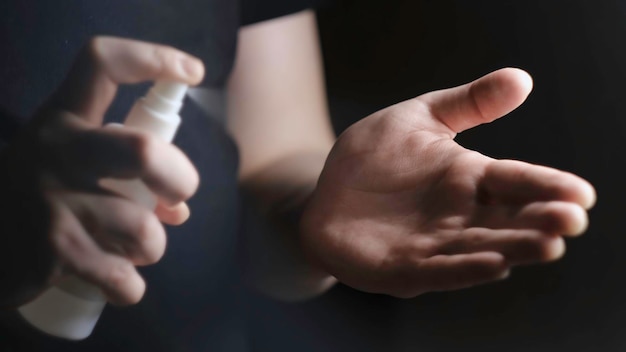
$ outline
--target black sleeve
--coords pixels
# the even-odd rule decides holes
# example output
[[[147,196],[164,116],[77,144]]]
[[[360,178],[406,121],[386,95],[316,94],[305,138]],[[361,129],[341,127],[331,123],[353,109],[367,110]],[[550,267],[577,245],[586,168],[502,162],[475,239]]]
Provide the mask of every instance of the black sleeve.
[[[19,129],[21,125],[20,120],[16,117],[10,114],[1,108],[0,109],[0,148],[4,147],[13,137]]]
[[[286,15],[310,8],[317,8],[330,2],[330,0],[240,0],[241,25],[246,25]]]

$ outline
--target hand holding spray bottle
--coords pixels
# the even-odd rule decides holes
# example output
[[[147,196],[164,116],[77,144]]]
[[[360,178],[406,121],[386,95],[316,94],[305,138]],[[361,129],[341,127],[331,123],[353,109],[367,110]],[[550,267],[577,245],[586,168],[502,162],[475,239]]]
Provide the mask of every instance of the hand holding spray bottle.
[[[71,277],[60,284],[49,289],[33,301],[19,308],[19,313],[32,325],[42,331],[55,336],[73,340],[84,339],[90,335],[106,303],[104,296],[98,288],[75,277]],[[140,129],[166,141],[171,142],[181,121],[179,114],[188,86],[180,83],[164,81],[158,81],[149,91],[147,95],[136,102],[127,116],[124,125]],[[131,180],[103,179],[101,185],[151,209],[155,208],[157,203],[156,199],[152,193],[142,181],[138,179]]]

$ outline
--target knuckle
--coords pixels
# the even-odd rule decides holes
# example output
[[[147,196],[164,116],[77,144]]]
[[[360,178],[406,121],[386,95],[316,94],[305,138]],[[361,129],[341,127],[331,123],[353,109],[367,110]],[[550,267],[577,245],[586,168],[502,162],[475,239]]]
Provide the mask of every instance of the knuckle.
[[[170,67],[175,64],[181,54],[174,48],[170,46],[165,45],[155,46],[153,54],[158,58],[161,63],[167,67]]]
[[[163,71],[166,66],[165,62],[163,60],[163,47],[158,45],[152,45],[150,50],[145,53],[149,55],[146,58],[146,62],[150,63],[149,67],[152,71],[151,74],[157,76]]]
[[[154,45],[151,53],[153,60],[154,64],[155,74],[161,74],[173,72],[174,73],[178,72],[177,70],[181,57],[184,54],[178,50],[170,46],[164,45]]]
[[[105,281],[109,287],[113,290],[119,291],[123,291],[135,269],[126,261],[120,261],[110,266],[106,273]]]
[[[102,54],[102,47],[107,45],[107,43],[114,39],[109,37],[101,36],[96,36],[89,39],[85,45],[83,51],[94,63],[98,63],[103,62],[104,58]]]
[[[139,227],[135,235],[136,242],[142,257],[142,264],[153,264],[159,261],[164,254],[166,245],[166,239],[165,232],[162,225],[152,213],[146,212],[140,216]]]
[[[109,290],[117,293],[118,297],[118,304],[127,305],[138,303],[143,295],[143,290],[137,290],[132,287],[133,276],[135,275],[136,270],[132,264],[126,260],[122,260],[110,266],[107,271],[104,281]]]
[[[51,209],[52,214],[51,225],[47,233],[49,242],[54,252],[61,258],[68,257],[68,253],[79,253],[85,250],[85,246],[79,235],[76,232],[74,221],[72,221],[66,213],[57,208],[59,207],[52,204]]]
[[[50,242],[54,251],[61,257],[69,251],[75,250],[81,247],[75,236],[72,236],[70,232],[66,231],[58,231],[52,230],[49,234]]]
[[[151,170],[158,159],[157,146],[157,138],[146,133],[136,133],[129,138],[129,142],[137,157],[137,167],[143,172]]]

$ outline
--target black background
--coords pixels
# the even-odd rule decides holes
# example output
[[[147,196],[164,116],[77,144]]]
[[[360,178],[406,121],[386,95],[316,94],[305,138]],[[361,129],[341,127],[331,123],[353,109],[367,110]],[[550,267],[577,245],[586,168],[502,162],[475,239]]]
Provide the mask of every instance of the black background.
[[[624,217],[626,206],[624,139],[626,128],[625,100],[626,56],[626,4],[621,1],[552,1],[548,0],[504,1],[489,0],[391,1],[343,1],[337,6],[321,10],[319,16],[332,114],[337,132],[376,110],[428,91],[462,84],[500,67],[511,66],[523,68],[534,76],[535,89],[524,106],[506,118],[459,135],[458,143],[494,157],[520,159],[568,170],[589,179],[598,189],[598,204],[590,213],[591,226],[584,237],[568,241],[568,253],[559,263],[516,269],[508,281],[456,292],[427,294],[408,301],[366,294],[341,286],[321,298],[299,305],[280,304],[256,296],[250,305],[255,348],[259,351],[621,351],[626,349],[625,289],[626,267]]]

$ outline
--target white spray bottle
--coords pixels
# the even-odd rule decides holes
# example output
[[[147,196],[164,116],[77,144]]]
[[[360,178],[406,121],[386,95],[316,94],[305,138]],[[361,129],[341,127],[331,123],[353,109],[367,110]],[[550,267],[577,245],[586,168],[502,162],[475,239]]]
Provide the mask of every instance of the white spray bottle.
[[[104,296],[98,288],[73,276],[68,278],[58,285],[49,289],[34,300],[18,309],[19,313],[33,326],[46,333],[59,337],[74,340],[84,339],[90,335],[101,314],[106,302]],[[169,142],[173,139],[181,120],[179,114],[188,86],[180,83],[162,81],[156,83],[149,91],[147,95],[136,102],[126,118],[124,125],[140,129]],[[138,179],[129,180],[109,179],[103,179],[99,184],[153,210],[156,205],[156,198],[143,182]]]

